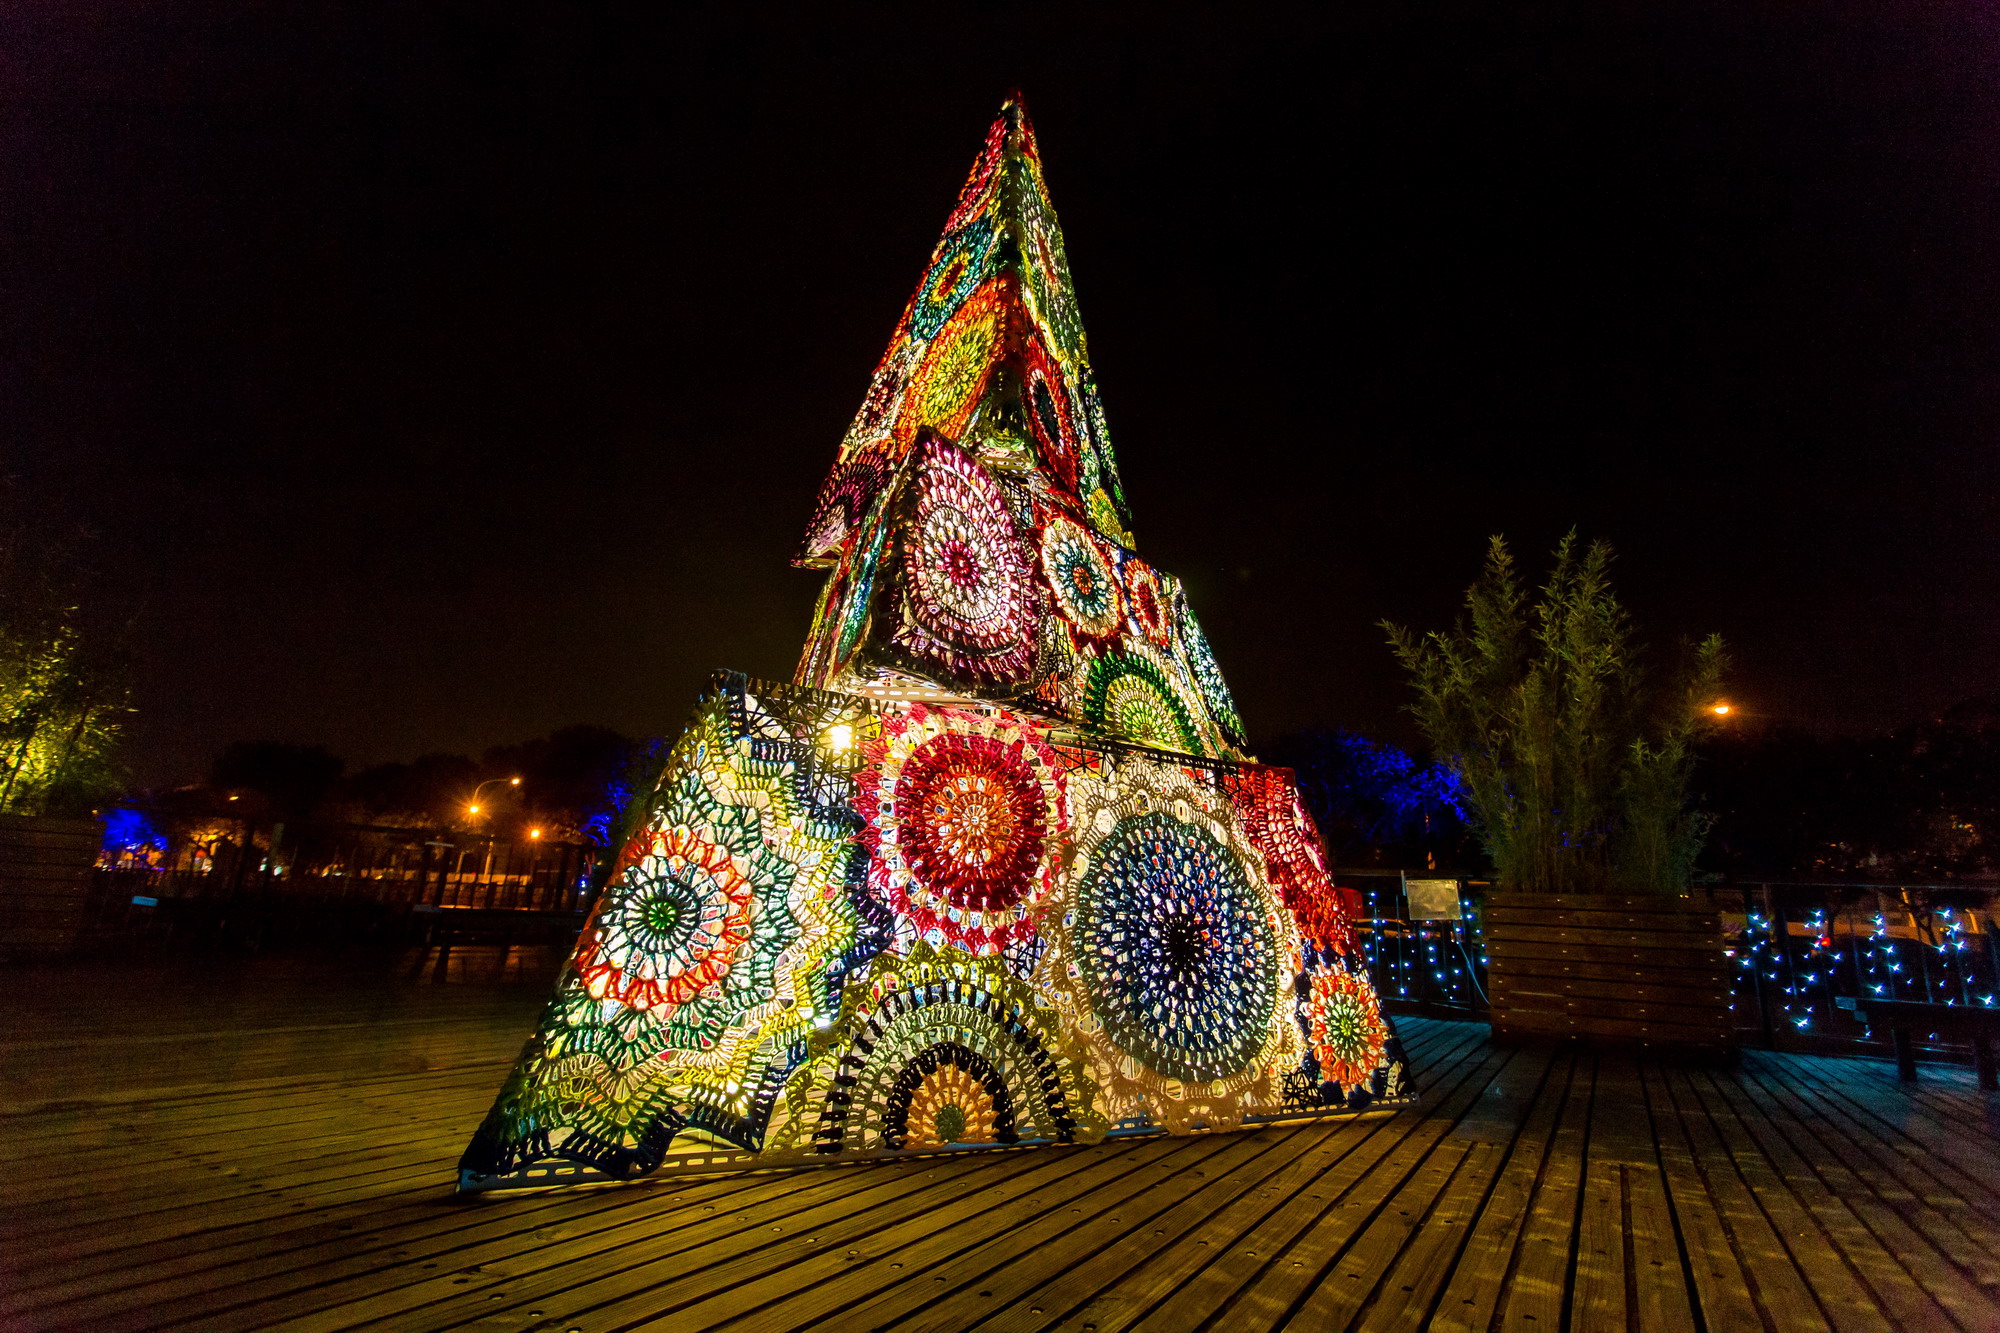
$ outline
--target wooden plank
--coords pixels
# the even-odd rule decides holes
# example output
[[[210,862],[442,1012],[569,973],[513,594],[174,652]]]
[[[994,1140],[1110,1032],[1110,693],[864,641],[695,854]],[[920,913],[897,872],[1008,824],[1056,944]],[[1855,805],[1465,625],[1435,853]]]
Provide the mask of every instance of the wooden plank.
[[[1857,1306],[1875,1317],[1865,1328],[1886,1331],[1887,1324],[1841,1265],[1815,1262],[1819,1283],[1809,1282],[1779,1233],[1786,1221],[1798,1226],[1803,1220],[1795,1204],[1776,1191],[1763,1201],[1755,1196],[1683,1072],[1669,1069],[1650,1069],[1646,1077],[1658,1114],[1674,1116],[1691,1150],[1693,1167],[1729,1234],[1731,1245],[1750,1283],[1751,1296],[1763,1313],[1766,1326],[1784,1333],[1814,1333],[1836,1324],[1821,1297],[1831,1300],[1851,1319]],[[1815,1235],[1808,1225],[1801,1234]]]
[[[1571,927],[1542,923],[1524,923],[1487,922],[1482,935],[1489,951],[1496,945],[1540,944],[1627,950],[1644,956],[1655,950],[1685,950],[1722,955],[1722,945],[1712,931],[1621,930],[1584,926]]]
[[[645,1207],[648,1196],[659,1198],[657,1187],[635,1187],[621,1204],[533,1247],[495,1240],[453,1252],[448,1261],[402,1262],[381,1270],[358,1271],[334,1283],[274,1291],[224,1312],[167,1307],[179,1319],[199,1318],[205,1330],[276,1328],[311,1329],[384,1319],[400,1330],[436,1327],[464,1319],[471,1310],[512,1318],[538,1302],[557,1300],[580,1285],[625,1279],[661,1281],[697,1254],[719,1260],[761,1249],[775,1254],[779,1244],[847,1214],[901,1198],[916,1207],[948,1196],[961,1177],[988,1180],[1014,1174],[1025,1154],[963,1154],[953,1157],[722,1178],[729,1186],[697,1207]],[[1049,1149],[1050,1165],[1069,1154]],[[504,1210],[511,1201],[498,1198],[492,1205]]]
[[[1727,961],[1718,950],[1684,947],[1662,947],[1640,950],[1623,946],[1507,939],[1489,939],[1485,942],[1490,966],[1492,962],[1541,960],[1546,962],[1619,966],[1637,969],[1682,969],[1706,974],[1727,973]]]
[[[1706,1049],[1720,1055],[1730,1047],[1732,1032],[1719,1026],[1660,1020],[1649,1014],[1637,1014],[1629,1018],[1608,1017],[1580,1009],[1566,1013],[1529,1010],[1512,1010],[1495,1026],[1497,1039],[1513,1044],[1533,1037],[1582,1038],[1614,1044],[1626,1043]]]
[[[24,949],[66,948],[74,941],[77,932],[74,926],[51,926],[39,924],[20,924],[16,925],[0,925],[0,943]]]
[[[82,834],[51,830],[29,831],[0,828],[0,864],[25,861],[38,856],[45,858],[62,857],[66,862],[87,868],[95,861],[101,846],[101,834]]]
[[[1495,989],[1494,1005],[1503,1023],[1518,1015],[1531,1015],[1535,1013],[1593,1015],[1621,1018],[1650,1017],[1663,1022],[1684,1022],[1706,1027],[1724,1026],[1728,1010],[1720,996],[1705,996],[1693,992],[1673,1001],[1636,1001],[1625,1005],[1608,1001],[1601,997],[1572,997],[1564,993],[1561,981]]]
[[[1471,1333],[1488,1329],[1506,1288],[1511,1260],[1530,1215],[1530,1204],[1552,1150],[1559,1118],[1577,1084],[1578,1066],[1574,1049],[1562,1051],[1538,1089],[1530,1112],[1510,1147],[1509,1155],[1480,1213],[1427,1326],[1438,1333]]]
[[[1564,909],[1537,910],[1508,907],[1489,907],[1481,917],[1486,929],[1561,928],[1617,932],[1621,931],[1714,938],[1720,925],[1716,915],[1684,912],[1640,912]]]
[[[1614,1003],[1686,1003],[1695,998],[1710,1005],[1730,998],[1729,988],[1718,982],[1708,982],[1705,978],[1698,982],[1680,983],[1665,980],[1646,983],[1624,980],[1602,980],[1576,977],[1564,972],[1555,983],[1566,996],[1579,1000],[1608,1001]],[[1554,989],[1547,978],[1509,973],[1492,979],[1488,989],[1495,998]]]
[[[1231,1166],[1225,1151],[1210,1154],[1192,1180],[1161,1179],[1152,1186],[1150,1199],[1131,1199],[1113,1212],[1096,1211],[1094,1226],[1077,1215],[1065,1229],[1062,1249],[1015,1250],[1005,1267],[992,1266],[993,1255],[981,1248],[968,1256],[980,1273],[974,1281],[956,1283],[931,1272],[932,1298],[896,1326],[916,1329],[958,1326],[962,1309],[994,1311],[1003,1308],[1010,1292],[1030,1287],[1038,1275],[1047,1275],[1052,1257],[1094,1270],[1097,1278],[1076,1278],[1093,1286],[1092,1309],[1106,1329],[1124,1326],[1136,1313],[1148,1284],[1135,1280],[1135,1269],[1189,1241],[1193,1230],[1204,1234],[1191,1244],[1209,1254],[1230,1244],[1235,1231],[1231,1221],[1269,1196],[1286,1178],[1314,1168],[1326,1129],[1320,1126],[1305,1126],[1277,1135],[1277,1147]],[[1028,1310],[1009,1310],[1018,1327],[1039,1327],[1063,1295],[1038,1288],[1014,1300],[1031,1299]],[[1190,1211],[1199,1213],[1192,1226],[1184,1225]]]
[[[1154,1150],[1180,1152],[1188,1147],[1190,1140],[1155,1139],[1143,1141],[1148,1151]],[[1215,1139],[1191,1141],[1210,1145],[1219,1151],[1242,1145],[1243,1140],[1235,1136],[1222,1136]],[[642,1297],[651,1304],[671,1303],[674,1298],[673,1294],[648,1286]],[[939,1233],[929,1212],[912,1219],[912,1224],[921,1227],[925,1235],[934,1236]],[[602,1304],[605,1294],[610,1288],[605,1284],[593,1284],[590,1290],[591,1298]],[[1010,1155],[1025,1162],[1035,1162],[1041,1155],[1041,1149]],[[687,1293],[686,1283],[676,1284],[680,1295],[684,1297]],[[659,1277],[655,1273],[651,1280],[657,1283]],[[1119,1145],[1106,1145],[1107,1150]],[[403,1323],[406,1327],[410,1321],[404,1319]],[[826,1239],[823,1231],[820,1239]],[[1094,1154],[1100,1150],[1089,1150]]]
[[[1869,1127],[1878,1138],[1917,1168],[1948,1183],[1953,1192],[1994,1217],[2000,1217],[2000,1162],[1966,1123],[1909,1094],[1901,1084],[1882,1079],[1852,1077],[1807,1057],[1784,1069],[1781,1075],[1834,1101]]]
[[[1620,1163],[1619,1170],[1625,1189],[1625,1206],[1627,1291],[1633,1326],[1640,1330],[1679,1333],[1695,1330],[1694,1297],[1687,1274],[1691,1266],[1667,1190],[1665,1173],[1657,1163]]]
[[[1215,1322],[1222,1327],[1276,1327],[1323,1282],[1362,1232],[1431,1158],[1434,1147],[1495,1072],[1508,1065],[1510,1053],[1488,1047],[1469,1078],[1452,1091],[1400,1145],[1343,1188],[1337,1201],[1331,1202],[1223,1310]],[[1433,1177],[1431,1183],[1441,1189],[1444,1181]]]
[[[1924,1141],[1937,1132],[1934,1126],[1921,1138],[1913,1138],[1893,1122],[1871,1113],[1836,1086],[1830,1087],[1802,1074],[1799,1068],[1758,1061],[1753,1069],[1764,1089],[1782,1100],[1799,1117],[1821,1125],[1837,1135],[1840,1146],[1854,1153],[1860,1170],[1882,1172],[1881,1178],[1869,1177],[1883,1199],[1920,1203],[1925,1211],[1947,1213],[1958,1230],[1971,1237],[1992,1239],[1992,1248],[2000,1251],[2000,1231],[1996,1231],[1996,1207],[1992,1189],[1976,1174],[1968,1174]]]
[[[57,878],[75,882],[80,890],[89,887],[89,872],[99,850],[94,842],[66,842],[49,840],[9,843],[0,838],[0,883],[22,880]]]
[[[1075,1178],[1075,1191],[1044,1190],[942,1228],[926,1217],[899,1223],[849,1255],[829,1250],[798,1267],[798,1280],[764,1293],[761,1305],[730,1291],[680,1310],[676,1322],[686,1328],[789,1329],[892,1326],[941,1294],[934,1275],[957,1270],[969,1279],[1008,1261],[1064,1243],[1065,1239],[1124,1216],[1140,1197],[1177,1173],[1195,1170],[1224,1145],[1219,1137],[1156,1142],[1127,1154],[1101,1154]]]
[[[1575,1014],[1547,1014],[1536,1011],[1520,1011],[1499,1017],[1494,1026],[1497,1040],[1518,1040],[1537,1037],[1584,1037],[1682,1047],[1708,1047],[1720,1053],[1730,1046],[1733,1034],[1730,1030],[1656,1021]]]
[[[1622,1303],[1639,1329],[1694,1330],[1694,1297],[1687,1273],[1687,1258],[1680,1231],[1667,1196],[1656,1138],[1635,1062],[1625,1057],[1606,1057],[1597,1066],[1587,1173],[1592,1170],[1607,1193],[1593,1196],[1586,1186],[1580,1224],[1579,1283],[1587,1270],[1595,1282],[1609,1281],[1609,1273],[1623,1269],[1626,1286]],[[1615,1227],[1622,1240],[1623,1254],[1617,1258],[1592,1256],[1586,1266],[1582,1252],[1584,1241]],[[1607,1177],[1615,1175],[1618,1195],[1609,1193]]]
[[[1627,1297],[1628,1249],[1626,1238],[1626,1166],[1592,1154],[1586,1159],[1580,1196],[1574,1264],[1571,1275],[1572,1325],[1587,1329],[1618,1329],[1630,1327],[1631,1316]]]
[[[1001,1307],[1003,1293],[1012,1292],[1009,1322],[1018,1328],[1041,1328],[1099,1298],[1158,1250],[1184,1242],[1202,1248],[1204,1238],[1195,1234],[1211,1217],[1269,1178],[1271,1163],[1261,1153],[1219,1175],[1181,1183],[1159,1201],[1165,1206],[1133,1227],[1129,1221],[1122,1231],[1098,1230],[1068,1255],[1043,1254],[982,1279],[978,1285],[961,1287],[906,1322],[910,1333],[949,1333],[967,1326],[984,1312]],[[1317,1147],[1317,1136],[1307,1134],[1297,1146],[1303,1151]]]
[[[1531,978],[1494,987],[1491,991],[1494,1007],[1504,1021],[1511,1014],[1541,1010],[1558,1013],[1569,1011],[1624,1016],[1641,1009],[1652,1012],[1686,1011],[1690,1017],[1697,1015],[1706,1026],[1723,1022],[1729,1011],[1726,995],[1689,990],[1665,999],[1639,999],[1623,1002],[1600,996],[1571,996],[1564,978],[1545,979]]]
[[[1436,1327],[1430,1318],[1460,1258],[1472,1226],[1486,1204],[1507,1155],[1506,1145],[1475,1139],[1446,1192],[1402,1249],[1387,1277],[1377,1287],[1355,1320],[1363,1326]]]
[[[2000,1117],[2000,1097],[1970,1113],[1919,1084],[1913,1088],[1856,1068],[1843,1070],[1825,1059],[1804,1057],[1788,1071],[1789,1076],[1818,1084],[1900,1135],[1924,1162],[1945,1162],[1977,1184],[1976,1188],[1995,1205],[1996,1216],[2000,1216],[2000,1164],[1980,1140],[1999,1131],[1994,1120]]]
[[[1731,1234],[1715,1199],[1708,1191],[1673,1108],[1647,1093],[1640,1093],[1638,1100],[1653,1120],[1656,1147],[1673,1216],[1684,1239],[1684,1255],[1702,1318],[1710,1329],[1754,1329],[1763,1327],[1743,1264],[1733,1246]],[[1635,1072],[1635,1083],[1643,1077]]]
[[[1071,1252],[1070,1235],[1090,1236],[1105,1225],[1095,1219],[1124,1214],[1099,1206],[1095,1198],[1068,1216],[1016,1216],[1002,1233],[964,1248],[948,1244],[949,1232],[922,1243],[905,1270],[884,1275],[880,1263],[838,1278],[830,1289],[787,1301],[722,1325],[745,1333],[783,1327],[902,1327],[909,1318],[942,1297],[965,1288],[995,1292],[987,1301],[1011,1300],[1010,1310],[1020,1308],[1017,1298],[1038,1282],[1042,1255]],[[1310,1129],[1323,1137],[1315,1154],[1324,1174],[1286,1201],[1274,1218],[1299,1213],[1301,1227],[1328,1205],[1321,1200],[1336,1198],[1341,1181],[1359,1177],[1359,1164],[1373,1161],[1414,1127],[1410,1116],[1327,1122]],[[1434,1100],[1460,1081],[1467,1054],[1484,1054],[1485,1045],[1474,1025],[1413,1021],[1404,1028],[1411,1055],[1428,1071],[1425,1096]],[[1188,1301],[1221,1300],[1212,1293],[1182,1288],[1172,1304],[1177,1311]],[[1245,1245],[1261,1251],[1278,1240],[1245,1236]],[[1237,1264],[1240,1255],[1233,1245],[1215,1263]],[[1030,1302],[1029,1315],[1047,1313]]]
[[[1850,1266],[1866,1288],[1867,1307],[1855,1305],[1851,1316],[1837,1313],[1852,1302],[1842,1297],[1830,1311],[1838,1328],[1873,1327],[1877,1319],[1893,1328],[1920,1328],[1948,1323],[1948,1313],[1938,1305],[1831,1187],[1814,1159],[1803,1154],[1780,1123],[1781,1110],[1754,1095],[1740,1078],[1700,1074],[1708,1083],[1717,1105],[1728,1107],[1731,1122],[1721,1122],[1739,1163],[1762,1199],[1784,1190],[1810,1215],[1810,1226],[1796,1216],[1782,1229],[1798,1263],[1819,1283],[1818,1262],[1836,1256]]]
[[[1071,1233],[1070,1243],[1058,1251],[1046,1248],[1023,1255],[1002,1268],[982,1273],[974,1283],[954,1284],[948,1276],[937,1276],[938,1297],[898,1323],[910,1333],[963,1329],[988,1314],[1032,1298],[1032,1304],[1012,1313],[1018,1327],[1037,1327],[1054,1317],[1047,1312],[1068,1309],[1128,1272],[1155,1248],[1186,1234],[1213,1213],[1265,1179],[1273,1168],[1310,1147],[1316,1136],[1306,1127],[1263,1142],[1252,1136],[1233,1136],[1197,1169],[1174,1174],[1134,1204],[1086,1231]]]
[[[1662,985],[1713,984],[1728,989],[1727,970],[1707,963],[1691,968],[1665,968],[1650,963],[1643,967],[1628,960],[1608,962],[1587,962],[1558,952],[1548,958],[1512,957],[1502,963],[1502,976],[1510,969],[1525,977],[1550,976],[1609,981],[1614,983],[1658,984]]]
[[[1570,1261],[1571,1240],[1592,1100],[1590,1087],[1573,1081],[1561,1110],[1549,1152],[1534,1185],[1520,1237],[1502,1272],[1494,1326],[1501,1329],[1560,1327]]]
[[[1977,1179],[1957,1170],[1953,1164],[1921,1149],[1827,1090],[1790,1079],[1786,1070],[1764,1082],[1767,1089],[1785,1098],[1796,1115],[1811,1118],[1837,1136],[1835,1147],[1860,1177],[1872,1186],[1877,1196],[1897,1209],[1981,1285],[2000,1287],[2000,1274],[1995,1274],[1993,1256],[2000,1251],[2000,1222],[1996,1222],[1991,1194]]]
[[[413,1255],[419,1263],[478,1242],[497,1232],[521,1237],[515,1244],[534,1245],[559,1234],[574,1212],[572,1201],[555,1196],[503,1213],[440,1208],[436,1186],[369,1201],[345,1212],[321,1208],[287,1226],[274,1226],[220,1245],[204,1246],[195,1238],[179,1253],[159,1255],[156,1246],[112,1253],[113,1260],[129,1254],[131,1259],[89,1271],[64,1266],[57,1281],[0,1295],[0,1312],[17,1319],[32,1311],[60,1307],[68,1319],[93,1309],[114,1311],[194,1298],[227,1289],[237,1299],[255,1298],[269,1291],[317,1285],[357,1272],[380,1272]],[[260,1290],[250,1284],[289,1277],[288,1285]],[[622,1206],[609,1192],[598,1195],[600,1209]]]
[[[0,856],[10,860],[33,852],[53,852],[88,865],[95,861],[102,844],[101,833],[78,833],[55,829],[25,830],[0,826]]]
[[[2000,1308],[1981,1287],[1992,1288],[1991,1278],[1978,1276],[1991,1252],[1982,1253],[1979,1246],[1906,1188],[1892,1170],[1887,1170],[1826,1104],[1798,1095],[1781,1081],[1767,1081],[1753,1065],[1742,1074],[1748,1084],[1757,1085],[1762,1099],[1787,1120],[1794,1142],[1816,1163],[1816,1172],[1960,1327],[1968,1329],[2000,1328]]]
[[[1317,1217],[1344,1204],[1370,1164],[1389,1156],[1424,1127],[1413,1116],[1401,1115],[1381,1125],[1364,1145],[1355,1135],[1338,1138],[1269,1181],[1267,1188],[1232,1205],[1199,1231],[1154,1255],[1128,1280],[1090,1300],[1064,1318],[1065,1324],[1095,1323],[1101,1331],[1163,1322],[1169,1326],[1196,1317],[1214,1315],[1237,1291],[1254,1279]],[[1432,1105],[1468,1103],[1469,1109],[1494,1114],[1485,1058],[1491,1050],[1481,1041],[1469,1053],[1483,1058],[1448,1072],[1438,1068],[1427,1098]],[[1538,1080],[1542,1062],[1525,1056],[1501,1067],[1502,1080],[1521,1068],[1515,1079]]]
[[[1462,1177],[1468,1179],[1468,1188],[1483,1188],[1500,1152],[1493,1145],[1448,1139],[1439,1142],[1347,1247],[1344,1254],[1316,1283],[1290,1321],[1303,1328],[1345,1328],[1380,1290],[1392,1263],[1430,1218],[1437,1215],[1452,1216],[1451,1185]],[[1386,1311],[1391,1327],[1412,1327],[1411,1312],[1391,1294]],[[1472,1200],[1462,1197],[1456,1205],[1459,1226]],[[1475,1162],[1488,1168],[1481,1172]]]
[[[1706,895],[1540,893],[1511,890],[1493,890],[1485,895],[1485,911],[1545,907],[1557,910],[1619,911],[1658,911],[1665,904],[1674,904],[1686,910],[1714,911],[1714,901]]]
[[[955,1326],[1253,1330],[1323,1314],[1354,1327],[1549,1327],[1520,1317],[1555,1301],[1555,1328],[1690,1329],[1692,1289],[1711,1330],[1739,1326],[1712,1298],[1716,1251],[1741,1270],[1753,1328],[1805,1326],[1822,1313],[1839,1328],[2000,1327],[2000,1120],[1957,1069],[1904,1090],[1874,1062],[1753,1053],[1739,1071],[1677,1073],[1644,1054],[1593,1056],[1566,1046],[1493,1050],[1473,1025],[1403,1020],[1422,1096],[1416,1109],[1371,1118],[1076,1150],[1071,1170],[1040,1150],[800,1172],[768,1172],[447,1203],[448,1170],[532,1018],[528,1005],[442,1008],[428,1025],[376,1000],[291,987],[237,998],[166,996],[152,1006],[153,1031],[103,1037],[95,993],[21,1007],[36,1037],[0,1041],[0,1083],[21,1113],[0,1117],[25,1160],[0,1192],[0,1325],[114,1332],[177,1320],[206,1328],[292,1327],[605,1327],[642,1321],[763,1333],[794,1329]],[[1575,1174],[1560,1264],[1544,1264],[1524,1238],[1537,1202],[1561,1220],[1559,1170]],[[344,1015],[343,1030],[280,1032],[319,1015]],[[1575,1106],[1587,1108],[1581,1144],[1557,1137]],[[1063,1283],[1070,1259],[1097,1264],[1095,1279]],[[441,1069],[396,1068],[406,1049]],[[916,1166],[952,1175],[888,1183]],[[496,1054],[451,1066],[453,1049]],[[1178,1208],[1171,1235],[1149,1233]],[[1527,1279],[1554,1270],[1553,1292]]]
[[[1645,999],[1644,990],[1670,1002],[1698,1001],[1709,1005],[1731,998],[1731,989],[1720,973],[1681,969],[1652,969],[1639,966],[1630,975],[1609,979],[1577,974],[1571,965],[1558,960],[1513,960],[1492,974],[1488,989],[1494,994],[1549,994],[1582,995],[1615,1003]]]

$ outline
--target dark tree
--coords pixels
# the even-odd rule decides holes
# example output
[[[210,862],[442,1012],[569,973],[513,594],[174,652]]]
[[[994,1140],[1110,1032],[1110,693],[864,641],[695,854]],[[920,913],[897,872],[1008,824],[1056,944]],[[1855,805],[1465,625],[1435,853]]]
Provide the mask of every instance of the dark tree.
[[[601,725],[577,724],[560,729],[543,738],[486,751],[482,766],[489,776],[522,776],[520,800],[527,809],[573,828],[581,828],[605,802],[607,792],[620,781],[631,761],[634,744],[625,736]]]
[[[1958,705],[1931,721],[1883,735],[1827,738],[1785,728],[1716,738],[1703,779],[1703,802],[1715,815],[1710,869],[1745,877],[1868,880],[1951,880],[2000,874],[2000,712],[1990,699]]]
[[[469,795],[487,775],[478,763],[465,755],[432,753],[412,761],[378,765],[359,772],[342,784],[341,793],[348,817],[359,822],[376,822],[447,828],[458,823]]]
[[[284,819],[303,819],[313,814],[333,790],[344,770],[344,762],[324,747],[268,741],[232,743],[213,764],[210,785],[227,793],[255,794],[269,813]]]

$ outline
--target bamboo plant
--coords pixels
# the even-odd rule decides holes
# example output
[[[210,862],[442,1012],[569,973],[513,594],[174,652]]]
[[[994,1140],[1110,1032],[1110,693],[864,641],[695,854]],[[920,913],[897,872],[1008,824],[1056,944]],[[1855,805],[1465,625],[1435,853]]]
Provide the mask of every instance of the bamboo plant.
[[[1691,805],[1689,787],[1696,746],[1727,662],[1719,636],[1685,647],[1676,666],[1661,678],[1649,678],[1627,613],[1609,585],[1610,546],[1601,540],[1582,545],[1573,530],[1558,543],[1548,582],[1537,591],[1524,587],[1503,537],[1491,538],[1483,570],[1466,595],[1466,613],[1451,630],[1420,633],[1384,621],[1383,627],[1418,696],[1411,710],[1438,756],[1459,773],[1498,880],[1505,888],[1567,893],[1680,892],[1686,888],[1710,821]]]

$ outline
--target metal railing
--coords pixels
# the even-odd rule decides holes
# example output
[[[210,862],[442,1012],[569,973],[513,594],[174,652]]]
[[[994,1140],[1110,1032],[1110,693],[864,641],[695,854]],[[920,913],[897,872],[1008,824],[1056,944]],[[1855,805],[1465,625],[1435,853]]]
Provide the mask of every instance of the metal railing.
[[[1377,992],[1390,1010],[1439,1017],[1485,1020],[1488,1015],[1485,954],[1481,915],[1485,882],[1447,876],[1443,872],[1344,868],[1335,871],[1336,882],[1360,892],[1364,915],[1356,922],[1359,941]],[[1456,880],[1458,917],[1419,915],[1412,912],[1410,886],[1411,881]]]
[[[2000,887],[1957,885],[1767,882],[1700,886],[1721,913],[1725,946],[1734,974],[1734,1014],[1739,1040],[1749,1046],[1823,1053],[1888,1054],[1888,1034],[1872,1032],[1836,1003],[1842,997],[1911,1000],[1950,1005],[2000,1005]],[[1372,979],[1390,1011],[1479,1020],[1489,1017],[1482,912],[1484,882],[1461,878],[1457,919],[1412,913],[1409,884],[1438,877],[1438,872],[1342,868],[1335,881],[1360,890],[1366,913],[1356,926]],[[1919,1047],[1935,1058],[1970,1060],[1968,1047],[1920,1034]]]
[[[1834,1001],[1845,996],[2000,1008],[2000,943],[1994,929],[2000,889],[1939,885],[1813,884],[1766,882],[1716,888],[1736,974],[1737,1023],[1741,1040],[1775,1049],[1826,1051],[1861,1048],[1877,1054],[1888,1050],[1887,1034],[1872,1034]],[[1919,1043],[1938,1053],[1969,1056],[1960,1045],[1935,1040]]]
[[[385,923],[418,919],[426,939],[436,933],[436,921],[495,915],[570,918],[581,914],[606,849],[598,845],[542,840],[507,841],[483,835],[364,825],[259,826],[245,821],[208,830],[206,837],[184,839],[171,853],[108,857],[94,870],[88,918],[92,930],[119,934],[260,932],[350,934],[381,930]]]

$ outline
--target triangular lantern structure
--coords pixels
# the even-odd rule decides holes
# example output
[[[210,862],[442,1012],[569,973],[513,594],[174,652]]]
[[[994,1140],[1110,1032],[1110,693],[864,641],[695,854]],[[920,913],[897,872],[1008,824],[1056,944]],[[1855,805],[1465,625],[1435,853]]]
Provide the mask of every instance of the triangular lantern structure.
[[[717,675],[686,730],[630,802],[621,851],[540,1024],[461,1163],[461,1188],[477,1189],[1202,1130],[1355,1111],[1406,1096],[1408,1071],[1352,935],[1357,895],[1335,888],[1290,771],[1253,762],[1226,685],[1177,580],[1139,558],[1033,133],[1018,98],[1004,105],[817,501],[797,563],[830,571],[794,683]]]

